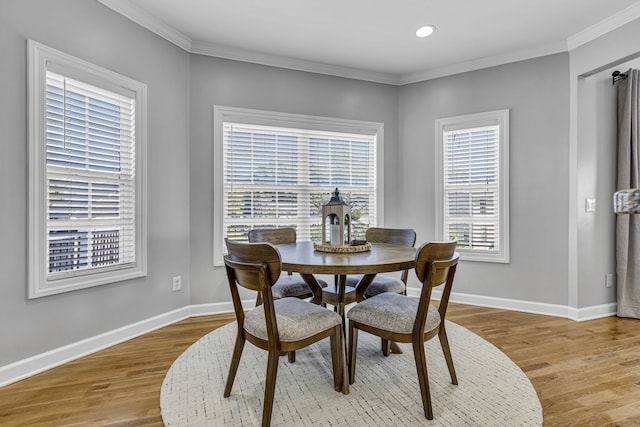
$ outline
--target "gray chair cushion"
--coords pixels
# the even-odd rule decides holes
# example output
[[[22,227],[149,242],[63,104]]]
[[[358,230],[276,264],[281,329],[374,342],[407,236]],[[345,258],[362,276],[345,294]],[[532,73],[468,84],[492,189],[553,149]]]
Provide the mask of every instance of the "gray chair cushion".
[[[415,320],[418,307],[418,300],[410,297],[393,293],[383,293],[360,302],[348,311],[347,316],[349,319],[366,325],[396,333],[411,334]],[[439,313],[435,307],[430,304],[424,331],[430,330],[438,326],[441,321]]]
[[[342,320],[339,314],[315,304],[296,298],[285,298],[274,301],[274,306],[280,341],[287,342],[301,340],[341,324]],[[264,340],[268,340],[263,304],[247,312],[245,317],[244,328],[247,332]]]
[[[311,290],[299,274],[293,274],[280,277],[276,283],[272,287],[272,294],[274,298],[279,299],[288,297],[307,298],[314,296]],[[324,280],[317,280],[321,287],[326,287],[329,285]]]
[[[367,289],[365,295],[368,297],[374,296],[385,292],[389,292],[401,294],[405,291],[405,283],[399,278],[383,275],[377,275]],[[356,275],[354,276],[348,276],[346,283],[347,286],[355,287],[361,279],[363,275]]]

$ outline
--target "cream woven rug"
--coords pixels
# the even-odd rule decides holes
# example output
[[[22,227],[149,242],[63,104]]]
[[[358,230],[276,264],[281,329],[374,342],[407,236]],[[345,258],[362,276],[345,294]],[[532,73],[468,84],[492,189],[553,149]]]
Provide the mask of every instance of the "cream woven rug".
[[[434,419],[430,421],[424,418],[417,376],[411,346],[400,344],[404,354],[392,354],[388,357],[381,356],[379,339],[363,332],[359,332],[359,339],[356,381],[350,388],[350,395],[344,395],[333,390],[329,340],[324,340],[296,353],[296,362],[291,365],[284,356],[279,364],[272,421],[272,426],[457,426],[542,426],[542,409],[535,390],[522,370],[496,347],[464,328],[447,321],[447,330],[459,385],[452,385],[438,339],[434,338],[426,344]],[[266,366],[266,352],[246,343],[231,395],[226,399],[222,396],[235,337],[236,324],[232,323],[210,333],[188,348],[173,364],[166,376],[161,391],[161,411],[165,426],[260,426]]]

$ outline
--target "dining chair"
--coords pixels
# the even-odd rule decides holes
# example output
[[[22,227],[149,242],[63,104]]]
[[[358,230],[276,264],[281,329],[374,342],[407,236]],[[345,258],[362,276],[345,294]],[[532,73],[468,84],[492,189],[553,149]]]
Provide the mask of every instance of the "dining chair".
[[[414,247],[416,240],[416,232],[412,229],[401,229],[372,227],[366,230],[365,238],[368,242],[375,243],[386,243]],[[364,298],[368,298],[384,292],[391,292],[406,295],[406,287],[409,271],[403,270],[400,277],[396,277],[387,275],[377,275],[369,285],[363,295]],[[362,275],[347,276],[346,286],[355,287],[360,282]]]
[[[453,385],[458,383],[445,328],[446,312],[459,256],[455,251],[457,241],[431,242],[423,244],[416,253],[415,272],[422,285],[421,295],[418,299],[395,293],[382,293],[367,299],[354,306],[347,314],[349,321],[349,347],[350,385],[355,381],[358,329],[380,337],[384,340],[412,344],[425,416],[428,419],[433,419],[426,360],[425,342],[438,335]],[[432,288],[445,284],[438,308],[431,304]]]
[[[306,347],[330,336],[334,389],[345,394],[349,392],[342,321],[341,317],[335,312],[301,299],[290,297],[274,299],[271,289],[281,274],[281,257],[276,247],[268,243],[250,243],[236,242],[225,239],[228,253],[224,258],[225,265],[237,322],[237,335],[223,396],[229,397],[239,365],[243,349],[246,341],[268,352],[262,421],[262,426],[270,426],[279,358],[282,353],[293,351]],[[245,313],[240,297],[238,286],[259,292],[262,296],[262,304]]]
[[[272,292],[274,298],[294,297],[303,299],[315,296],[313,291],[299,274],[290,274],[279,279],[273,287]],[[248,240],[252,243],[270,243],[276,245],[280,244],[295,243],[297,238],[295,228],[284,227],[282,228],[267,228],[253,229],[248,232]],[[327,282],[323,280],[317,279],[317,281],[323,288],[328,286]]]
[[[288,297],[292,297],[304,299],[309,298],[314,296],[314,292],[299,274],[289,274],[279,278],[272,288],[272,294],[274,299],[278,299]],[[252,243],[270,243],[274,245],[282,244],[295,243],[297,239],[295,228],[285,227],[280,228],[263,228],[253,229],[248,232],[248,240]],[[288,353],[288,359],[290,363],[295,363],[295,352]],[[317,283],[323,288],[328,286],[327,282],[320,279],[316,279]],[[261,304],[261,293],[257,294],[256,306]]]

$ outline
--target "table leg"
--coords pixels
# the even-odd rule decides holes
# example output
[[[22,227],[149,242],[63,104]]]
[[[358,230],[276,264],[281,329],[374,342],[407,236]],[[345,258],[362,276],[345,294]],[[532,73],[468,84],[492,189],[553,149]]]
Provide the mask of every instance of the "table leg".
[[[341,316],[344,335],[346,337],[346,330],[345,307],[345,301],[346,279],[347,275],[338,275],[338,314]]]
[[[375,272],[374,274],[365,274],[361,279],[356,286],[356,301],[359,302],[363,301],[365,298],[365,292],[376,276]]]
[[[310,288],[314,295],[310,302],[318,305],[322,303],[322,288],[315,278],[313,274],[299,273],[300,275]]]

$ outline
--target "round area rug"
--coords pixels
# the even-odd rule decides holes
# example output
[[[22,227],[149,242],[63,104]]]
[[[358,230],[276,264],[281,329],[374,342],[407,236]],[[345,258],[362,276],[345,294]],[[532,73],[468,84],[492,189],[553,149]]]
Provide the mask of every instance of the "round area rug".
[[[535,390],[522,370],[496,347],[463,327],[447,321],[447,330],[459,386],[451,383],[439,340],[435,338],[427,342],[427,358],[434,419],[430,421],[424,417],[413,352],[410,344],[400,344],[403,353],[385,357],[380,353],[380,339],[360,330],[355,383],[351,385],[349,396],[333,390],[329,339],[324,340],[296,353],[296,362],[291,364],[282,356],[279,364],[271,426],[400,426],[415,425],[440,426],[542,426],[542,409]],[[208,334],[188,348],[174,363],[166,375],[161,391],[161,415],[166,426],[259,426],[261,421],[267,358],[266,352],[246,342],[230,398],[222,397],[235,338],[236,322]]]

